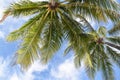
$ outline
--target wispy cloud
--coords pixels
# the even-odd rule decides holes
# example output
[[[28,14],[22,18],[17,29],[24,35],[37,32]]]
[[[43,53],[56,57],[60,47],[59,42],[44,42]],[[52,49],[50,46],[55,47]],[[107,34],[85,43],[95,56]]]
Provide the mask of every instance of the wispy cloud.
[[[9,59],[7,57],[6,60],[2,57],[0,55],[0,80],[7,80],[7,77],[8,76],[11,76],[6,74],[9,74]],[[6,76],[6,75],[7,75],[7,76]]]
[[[9,58],[5,60],[4,58],[0,57],[0,80],[33,80],[37,77],[34,73],[33,75],[33,72],[37,72],[36,71],[40,73],[43,71],[47,70],[48,68],[48,66],[47,65],[43,65],[39,63],[41,62],[37,61],[33,64],[32,65],[28,70],[29,71],[24,72],[20,72],[20,70],[15,69],[15,66],[14,69],[11,67],[10,66],[10,60],[9,59],[11,58]]]
[[[10,80],[20,80],[17,74],[18,73],[14,73],[10,78]]]
[[[10,58],[8,58],[5,60],[4,58],[0,57],[0,80],[36,80],[37,77],[37,80],[39,80],[39,76],[40,77],[40,80],[42,79],[43,80],[84,80],[83,77],[84,76],[85,78],[84,73],[84,65],[83,65],[78,69],[75,68],[74,63],[72,58],[70,58],[66,60],[62,63],[55,67],[50,68],[50,66],[41,64],[39,61],[37,61],[27,70],[29,71],[24,72],[20,72],[19,68],[17,67],[18,68],[14,67],[10,67]],[[48,75],[47,77],[49,78],[44,77],[42,73],[41,75],[42,71],[43,73],[47,71],[49,71]],[[40,73],[39,74],[39,75],[40,76],[34,74],[34,72]],[[89,79],[84,78],[87,80]]]
[[[0,31],[0,38],[3,39],[5,38],[5,33],[2,31]]]
[[[4,61],[3,57],[0,57],[0,78],[4,77],[7,70],[7,68],[8,62]]]

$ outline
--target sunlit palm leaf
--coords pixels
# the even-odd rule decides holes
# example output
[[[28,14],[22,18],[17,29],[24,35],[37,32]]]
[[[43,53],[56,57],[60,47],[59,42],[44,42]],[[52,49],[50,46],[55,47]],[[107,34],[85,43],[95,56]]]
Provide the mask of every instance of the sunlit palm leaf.
[[[120,54],[118,53],[116,52],[118,51],[115,51],[109,47],[107,47],[108,54],[111,58],[114,63],[115,61],[115,65],[116,63],[119,67],[120,65]]]
[[[48,26],[45,30],[43,34],[43,39],[42,37],[43,41],[42,39],[42,45],[43,45],[40,50],[41,52],[41,57],[43,62],[46,63],[52,58],[54,53],[57,51],[58,51],[58,50],[61,46],[62,41],[63,37],[62,29],[61,26],[61,22],[60,24],[59,20],[53,20],[55,21],[50,21],[48,25],[46,26]]]
[[[99,22],[99,21],[103,21],[107,22],[109,18],[112,22],[116,22],[120,20],[119,9],[118,3],[113,0],[67,0],[63,1],[59,0],[53,1],[55,0],[51,0],[49,1],[34,2],[30,1],[22,1],[17,3],[13,3],[5,12],[5,14],[0,22],[4,20],[7,16],[11,15],[16,17],[25,16],[29,16],[29,14],[32,18],[19,29],[13,32],[8,36],[8,40],[10,41],[21,40],[21,44],[16,54],[16,64],[20,64],[23,69],[28,69],[28,67],[37,59],[41,59],[42,63],[47,63],[54,55],[60,48],[63,41],[64,40],[68,41],[68,44],[70,44],[65,51],[65,55],[67,55],[72,49],[74,52],[74,59],[76,67],[79,67],[82,61],[85,63],[88,75],[93,79],[94,79],[96,71],[97,72],[100,68],[103,73],[104,79],[107,80],[109,79],[114,80],[112,66],[111,62],[112,60],[116,62],[116,64],[119,64],[119,60],[118,57],[113,57],[119,55],[116,53],[111,49],[112,47],[117,49],[120,50],[120,46],[115,44],[116,43],[120,44],[119,43],[119,38],[117,37],[110,37],[112,36],[107,37],[106,28],[102,26],[97,30],[95,31],[88,21],[87,22],[87,18]],[[77,22],[74,17],[78,17],[81,20],[83,20],[83,22]],[[119,28],[115,29],[116,30]]]
[[[30,1],[29,0],[27,1],[22,1],[17,3],[13,3],[10,7],[11,8],[9,8],[4,12],[7,13],[11,13],[9,14],[17,17],[21,15],[23,16],[27,16],[30,15],[35,14],[42,11],[43,10],[47,7],[48,2],[36,2],[38,3]]]
[[[82,15],[76,15],[77,19],[79,17],[81,21],[81,24],[82,22],[84,26],[83,27],[84,30],[88,32],[89,30],[90,32],[95,30],[93,28],[91,25],[87,20],[86,18],[81,16]]]
[[[111,34],[118,34],[120,30],[120,22],[118,22],[118,24],[117,22],[111,30],[109,30],[110,35]]]
[[[115,10],[119,8],[119,4],[114,0],[102,0],[104,1],[98,0],[66,0],[69,1],[71,4],[72,2],[77,3],[81,2],[82,3],[86,3],[100,6],[101,8],[114,9],[112,10],[116,9]]]
[[[25,38],[23,35],[23,44],[22,42],[21,47],[17,52],[17,61],[16,59],[17,63],[16,61],[17,64],[21,64],[21,67],[24,69],[28,69],[28,68],[34,61],[34,59],[35,61],[38,56],[39,58],[38,54],[39,56],[39,52],[38,51],[40,47],[39,44],[40,34],[44,26],[44,20],[45,22],[47,17],[49,13],[50,12],[45,11],[43,15],[41,17],[39,21],[35,21],[37,22],[29,28],[27,34],[25,34]],[[10,40],[12,39],[10,38],[9,38]],[[29,61],[27,61],[28,58]],[[14,40],[13,38],[12,40]]]
[[[102,37],[106,37],[107,30],[106,29],[104,26],[100,26],[100,28],[98,30],[99,35]]]
[[[37,23],[40,19],[41,16],[42,18],[43,12],[38,15],[34,17],[24,24],[21,28],[10,33],[8,37],[7,38],[8,41],[14,41],[20,39],[21,39],[26,36],[26,35],[31,27],[33,27],[36,23],[37,25]]]
[[[109,19],[113,21],[119,21],[120,16],[117,9],[117,11],[116,11],[112,9],[101,8],[101,7],[95,4],[93,4],[86,2],[88,3],[82,2],[84,3],[78,2],[75,2],[71,3],[65,6],[69,7],[75,11],[73,12],[77,12],[75,13],[79,14],[84,17],[89,17],[91,20],[94,19],[98,21],[107,21],[107,19]]]
[[[101,64],[102,64],[101,68],[103,75],[103,79],[106,80],[114,80],[113,71],[112,65],[110,61],[108,60],[110,59],[106,57],[108,56],[104,57],[106,56],[102,57],[105,59],[102,59]]]
[[[107,37],[108,40],[115,44],[119,44],[120,46],[120,37],[116,36],[112,36],[114,37]]]

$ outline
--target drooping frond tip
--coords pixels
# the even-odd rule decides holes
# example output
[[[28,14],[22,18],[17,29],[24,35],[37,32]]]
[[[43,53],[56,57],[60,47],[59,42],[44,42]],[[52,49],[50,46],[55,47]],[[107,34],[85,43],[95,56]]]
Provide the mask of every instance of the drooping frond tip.
[[[9,16],[10,12],[7,13],[6,12],[0,20],[0,24],[2,22]]]

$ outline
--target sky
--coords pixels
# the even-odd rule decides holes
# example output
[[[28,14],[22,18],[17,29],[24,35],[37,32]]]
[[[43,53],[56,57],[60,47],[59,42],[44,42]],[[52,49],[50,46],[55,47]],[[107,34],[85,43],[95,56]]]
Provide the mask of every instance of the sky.
[[[7,35],[11,32],[19,28],[23,23],[29,19],[29,17],[25,17],[19,18],[8,17],[3,23],[0,23],[0,80],[89,80],[89,79],[86,74],[84,65],[80,65],[82,66],[78,69],[75,68],[73,58],[73,52],[72,52],[68,55],[64,57],[63,58],[64,48],[68,45],[64,43],[63,44],[61,48],[55,55],[53,58],[48,64],[44,65],[39,62],[41,61],[37,61],[33,64],[30,67],[27,71],[23,72],[19,67],[20,66],[12,66],[10,65],[13,58],[13,56],[18,48],[19,42],[7,42],[6,39]],[[18,0],[0,0],[0,18],[2,17],[4,9],[5,10],[7,6],[8,7],[10,3],[17,1]],[[116,80],[119,80],[120,73],[120,69],[118,67],[114,66]],[[96,77],[95,80],[102,80],[102,78],[100,72],[98,72]],[[113,24],[109,23],[107,26],[107,24],[103,24],[108,27],[109,27]],[[96,24],[93,22],[90,23],[94,26]],[[34,1],[39,1],[37,0],[31,0]]]

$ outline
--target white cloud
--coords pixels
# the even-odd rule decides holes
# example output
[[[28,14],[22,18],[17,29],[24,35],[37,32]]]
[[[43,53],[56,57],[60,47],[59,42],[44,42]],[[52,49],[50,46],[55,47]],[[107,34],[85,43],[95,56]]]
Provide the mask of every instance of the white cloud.
[[[7,69],[8,63],[8,62],[3,60],[5,59],[2,57],[0,57],[0,79],[6,76],[5,74],[7,73],[8,67]]]
[[[12,67],[14,68],[10,67],[10,58],[8,58],[5,60],[4,58],[0,57],[0,80],[34,80],[37,76],[33,74],[33,72],[37,72],[36,71],[40,73],[43,71],[47,70],[48,68],[48,66],[47,65],[43,65],[39,63],[41,62],[37,61],[33,64],[32,65],[28,70],[28,71],[25,72],[21,74],[22,73],[18,70],[17,69],[16,67]]]
[[[4,0],[0,0],[0,20],[2,18],[4,10],[5,2]],[[3,23],[0,23],[1,26]]]
[[[9,60],[10,62],[9,58],[5,60],[5,59],[0,57],[0,80],[36,80],[34,79],[38,77],[34,74],[32,73],[34,72],[38,72],[40,73],[44,71],[48,70],[48,65],[43,65],[39,63],[41,62],[37,61],[28,69],[29,70],[21,74],[21,72],[19,70],[15,69],[17,67],[13,67],[12,70],[10,66],[9,68]],[[51,69],[50,74],[48,77],[52,77],[56,79],[54,80],[82,80],[81,77],[81,75],[83,71],[84,66],[80,66],[82,67],[80,69],[76,69],[73,62],[73,59],[69,58],[71,59],[68,59],[64,62],[57,66],[56,69],[54,68]],[[46,78],[45,78],[44,80],[51,80]],[[43,77],[42,75],[41,77]]]
[[[80,69],[76,69],[75,65],[74,64],[73,59],[69,58],[71,59],[68,59],[57,67],[57,69],[55,69],[51,70],[51,75],[55,78],[57,79],[55,80],[81,80],[80,73],[82,73],[83,69],[83,64]]]
[[[11,76],[10,80],[19,80],[18,75],[15,73]]]
[[[3,39],[5,38],[5,35],[3,31],[0,31],[0,38]]]
[[[47,65],[43,65],[39,63],[41,62],[37,61],[27,70],[29,71],[27,71],[21,75],[17,75],[15,72],[11,77],[10,80],[20,80],[18,79],[23,80],[34,80],[36,76],[33,74],[33,72],[38,71],[39,73],[46,70],[48,67]]]
[[[36,71],[40,72],[39,73],[47,69],[49,67],[46,65],[39,64],[41,63],[38,61],[36,61],[29,69],[25,74],[23,78],[23,80],[34,80],[35,77],[32,73]]]

